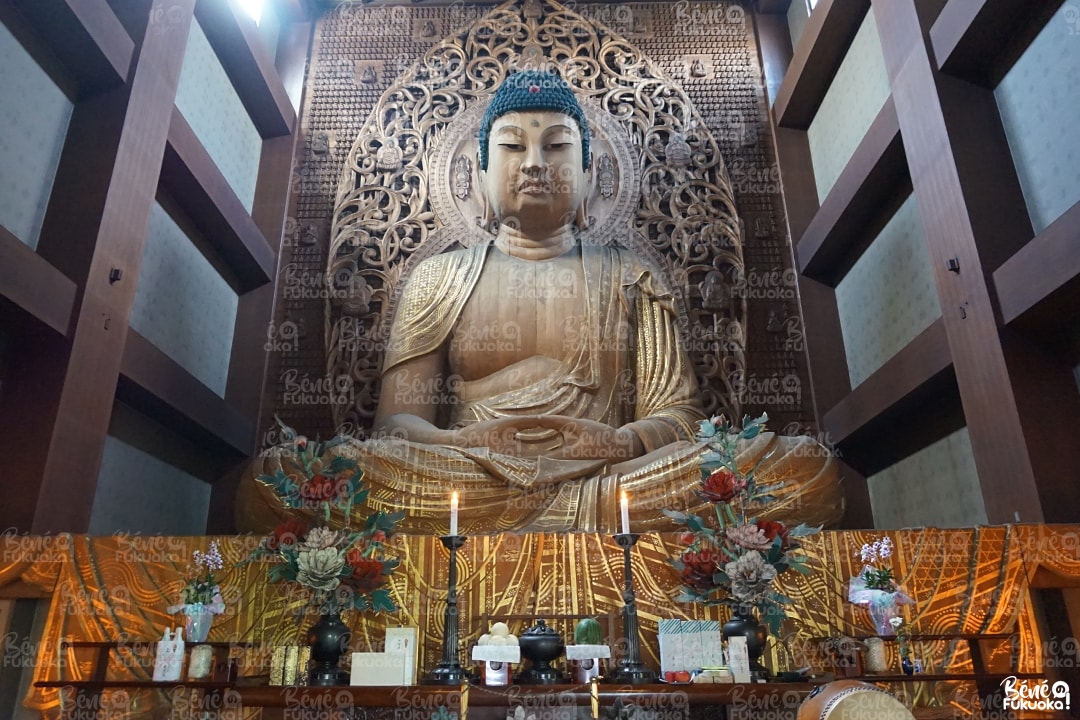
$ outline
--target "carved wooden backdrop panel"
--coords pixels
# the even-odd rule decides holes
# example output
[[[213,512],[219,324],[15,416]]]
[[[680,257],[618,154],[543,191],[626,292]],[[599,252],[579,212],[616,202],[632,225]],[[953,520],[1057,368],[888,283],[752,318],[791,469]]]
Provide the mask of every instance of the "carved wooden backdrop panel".
[[[594,140],[590,228],[582,241],[621,244],[648,259],[677,293],[680,325],[709,410],[733,414],[769,412],[772,429],[803,433],[813,421],[790,247],[785,227],[751,15],[741,4],[697,3],[566,6],[528,1],[500,6],[396,7],[345,5],[326,13],[318,22],[301,120],[302,144],[293,173],[293,202],[283,255],[276,316],[266,335],[271,353],[263,427],[271,427],[274,413],[308,433],[366,429],[377,403],[382,352],[397,295],[409,270],[423,257],[482,240],[474,132],[486,99],[508,71],[519,67],[556,66],[584,101]]]

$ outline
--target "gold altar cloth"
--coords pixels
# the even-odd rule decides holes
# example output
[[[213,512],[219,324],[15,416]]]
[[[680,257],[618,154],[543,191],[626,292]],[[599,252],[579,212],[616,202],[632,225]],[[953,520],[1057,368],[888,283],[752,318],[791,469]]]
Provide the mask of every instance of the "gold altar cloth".
[[[790,572],[779,578],[779,590],[793,599],[782,650],[770,649],[773,670],[803,664],[812,649],[809,637],[874,634],[865,609],[846,602],[848,580],[861,569],[857,553],[862,544],[888,534],[896,544],[893,567],[900,582],[917,603],[904,611],[916,634],[1020,632],[1019,671],[1040,672],[1045,648],[1038,634],[1028,592],[1036,573],[1048,571],[1063,579],[1080,578],[1080,526],[1016,525],[947,530],[929,528],[898,531],[841,531],[820,533],[805,542],[814,572],[806,577]],[[206,550],[213,537],[124,536],[38,536],[0,535],[0,587],[18,582],[52,595],[42,639],[6,650],[35,656],[13,659],[34,663],[34,681],[60,679],[60,640],[145,641],[160,638],[163,627],[182,624],[182,616],[167,616],[164,609],[177,601],[192,550]],[[574,616],[618,617],[621,608],[622,554],[609,536],[594,534],[505,534],[470,538],[459,553],[461,658],[467,666],[467,650],[495,619],[508,619],[517,631],[541,616],[570,638]],[[315,616],[304,616],[299,602],[280,585],[267,584],[263,564],[239,564],[259,541],[257,536],[218,537],[226,564],[221,581],[228,612],[215,618],[209,640],[259,642],[267,646],[301,642]],[[345,614],[354,632],[353,650],[379,649],[386,624],[418,626],[420,634],[420,672],[433,668],[440,658],[448,553],[434,536],[397,536],[402,563],[391,582],[392,595],[401,610],[393,615]],[[726,618],[727,610],[674,603],[678,579],[666,561],[678,553],[677,534],[644,534],[633,552],[634,583],[638,601],[644,660],[657,666],[657,619]],[[942,670],[970,671],[971,663],[965,643],[942,644],[921,650]],[[59,699],[57,690],[32,688],[24,701],[30,708],[56,709]],[[76,660],[68,651],[62,678],[86,678],[90,661]],[[268,673],[269,653],[255,653],[241,673]],[[938,682],[936,703],[956,702],[949,686]],[[115,667],[112,672],[145,677],[145,667]],[[1007,648],[990,657],[991,667],[1005,668]]]

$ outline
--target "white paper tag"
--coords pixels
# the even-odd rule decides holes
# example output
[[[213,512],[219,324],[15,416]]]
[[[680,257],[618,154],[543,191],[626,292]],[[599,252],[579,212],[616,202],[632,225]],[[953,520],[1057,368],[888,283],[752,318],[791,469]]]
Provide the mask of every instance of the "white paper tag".
[[[416,665],[418,642],[418,627],[394,627],[386,629],[386,653],[405,656],[405,683],[412,685],[417,684],[417,669]]]
[[[728,650],[730,667],[736,683],[749,683],[751,680],[748,649],[747,648],[747,638],[736,636],[728,638]]]

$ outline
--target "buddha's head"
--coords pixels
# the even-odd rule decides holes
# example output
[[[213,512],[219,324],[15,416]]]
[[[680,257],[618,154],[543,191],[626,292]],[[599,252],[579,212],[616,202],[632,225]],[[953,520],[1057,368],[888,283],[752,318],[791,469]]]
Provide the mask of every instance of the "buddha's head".
[[[479,139],[479,163],[482,187],[492,214],[504,226],[509,225],[525,236],[548,236],[575,222],[589,189],[587,174],[590,160],[588,126],[583,110],[568,85],[558,75],[543,71],[523,71],[508,77],[497,90],[483,118]]]

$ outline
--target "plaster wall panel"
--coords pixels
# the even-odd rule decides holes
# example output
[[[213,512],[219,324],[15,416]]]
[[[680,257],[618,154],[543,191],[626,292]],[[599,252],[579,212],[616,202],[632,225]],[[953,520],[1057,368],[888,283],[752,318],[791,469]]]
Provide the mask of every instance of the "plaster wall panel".
[[[182,68],[175,104],[191,127],[244,206],[250,211],[254,197],[262,146],[262,139],[198,22],[193,22]]]
[[[890,94],[890,85],[872,8],[856,34],[808,130],[808,136],[819,200],[823,201],[830,191]]]
[[[809,18],[809,11],[806,0],[792,0],[788,9],[787,18],[793,48],[797,46]]]
[[[120,532],[171,535],[197,535],[205,533],[211,490],[210,485],[109,434],[106,440],[88,532],[91,536]]]
[[[1075,3],[1065,3],[997,86],[995,95],[1035,232],[1039,233],[1080,200],[1080,133],[1076,123],[1080,111],[1080,13]]]
[[[160,204],[154,204],[130,321],[131,326],[216,393],[224,397],[227,378],[238,299],[234,291]]]
[[[988,522],[967,428],[965,427],[874,475],[867,478],[876,529],[889,529],[917,526],[950,527],[965,527],[984,525]]]
[[[41,228],[72,112],[73,105],[45,72],[6,28],[0,23],[0,224],[30,248],[36,248]]]
[[[836,297],[852,387],[856,387],[942,315],[927,251],[916,199],[911,194],[836,288]]]

